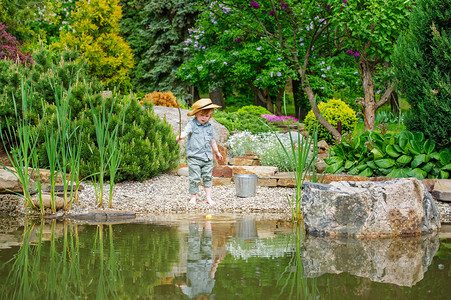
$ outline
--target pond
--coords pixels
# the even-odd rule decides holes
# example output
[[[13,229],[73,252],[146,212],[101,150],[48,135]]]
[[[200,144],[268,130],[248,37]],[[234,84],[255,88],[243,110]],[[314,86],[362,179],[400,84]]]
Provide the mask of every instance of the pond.
[[[200,216],[158,217],[150,220],[119,224],[86,224],[69,221],[50,220],[33,222],[29,221],[21,225],[14,219],[6,218],[0,219],[0,291],[3,299],[229,299],[448,299],[451,294],[451,238],[438,234],[416,237],[377,240],[331,239],[304,235],[301,229],[284,220],[251,216]]]

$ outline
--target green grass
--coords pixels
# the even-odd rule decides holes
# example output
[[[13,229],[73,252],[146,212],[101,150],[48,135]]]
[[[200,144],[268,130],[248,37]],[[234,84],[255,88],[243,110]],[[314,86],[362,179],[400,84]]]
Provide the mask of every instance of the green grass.
[[[406,127],[403,123],[399,124],[397,123],[393,123],[388,125],[388,129],[387,133],[395,134],[401,132],[401,131],[406,129]],[[353,137],[356,137],[364,133],[365,131],[365,127],[363,122],[358,122],[356,126],[356,127],[352,133]],[[374,131],[378,133],[382,132],[379,130],[381,129],[376,128]]]

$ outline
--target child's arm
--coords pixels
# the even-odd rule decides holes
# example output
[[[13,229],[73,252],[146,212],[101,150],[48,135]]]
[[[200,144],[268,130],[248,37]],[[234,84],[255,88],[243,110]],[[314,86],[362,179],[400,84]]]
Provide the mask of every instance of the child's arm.
[[[213,150],[213,151],[215,154],[217,159],[219,160],[223,160],[223,157],[219,151],[215,139],[212,139],[211,142],[211,146]]]
[[[187,133],[185,132],[181,132],[181,134],[176,137],[176,140],[177,142],[187,137]]]

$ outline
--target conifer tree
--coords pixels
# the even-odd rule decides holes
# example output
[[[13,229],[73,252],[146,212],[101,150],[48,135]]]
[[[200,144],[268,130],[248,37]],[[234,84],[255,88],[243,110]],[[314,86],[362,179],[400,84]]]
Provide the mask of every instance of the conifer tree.
[[[188,28],[193,27],[198,14],[197,7],[199,1],[182,0],[178,1],[139,0],[129,1],[122,0],[124,16],[121,22],[121,32],[132,48],[137,64],[132,73],[132,80],[135,90],[145,93],[156,91],[165,92],[171,91],[177,96],[185,94],[188,89],[188,85],[175,77],[178,68],[185,59],[184,42],[188,35]]]
[[[442,148],[451,147],[451,51],[451,0],[419,0],[412,12],[409,23],[409,29],[406,35],[401,37],[395,48],[394,59],[396,70],[396,75],[400,82],[399,86],[404,96],[411,105],[411,112],[405,120],[407,128],[412,131],[422,131],[427,138],[432,138]]]

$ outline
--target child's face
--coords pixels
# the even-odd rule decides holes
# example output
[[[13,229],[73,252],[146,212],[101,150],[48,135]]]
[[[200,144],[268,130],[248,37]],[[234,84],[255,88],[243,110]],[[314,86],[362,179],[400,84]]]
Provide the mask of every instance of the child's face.
[[[211,119],[212,112],[207,110],[203,110],[196,114],[196,118],[202,125],[209,121],[210,117]]]

